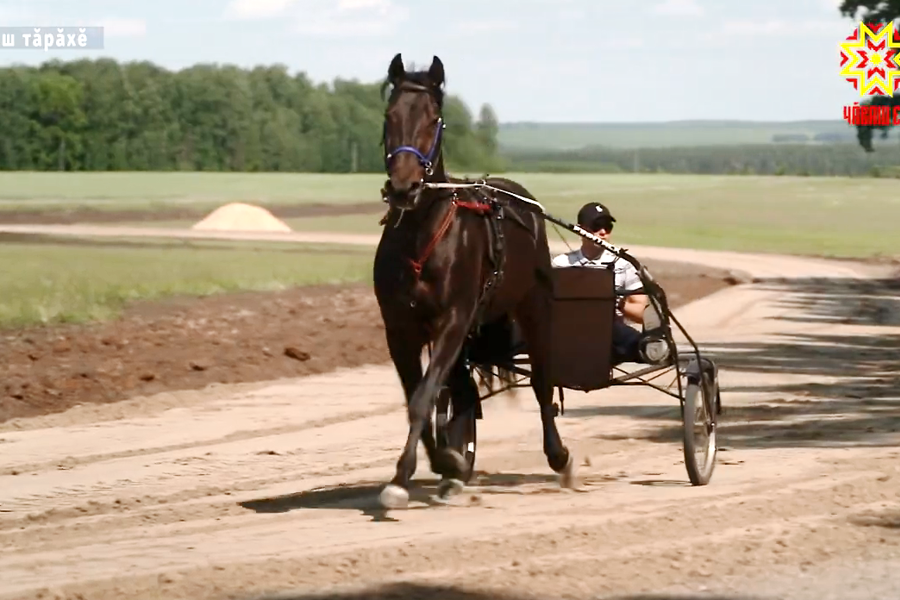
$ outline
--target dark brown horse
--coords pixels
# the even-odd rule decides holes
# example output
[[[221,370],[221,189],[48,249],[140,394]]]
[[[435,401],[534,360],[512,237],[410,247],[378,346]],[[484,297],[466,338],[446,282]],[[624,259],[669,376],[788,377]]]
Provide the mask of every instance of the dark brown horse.
[[[379,497],[384,508],[406,508],[409,496],[409,482],[415,471],[417,443],[421,437],[434,473],[442,475],[442,496],[461,489],[465,463],[459,452],[448,448],[438,450],[430,421],[437,393],[446,384],[452,392],[454,422],[478,403],[464,358],[475,332],[514,317],[530,355],[532,387],[539,404],[543,430],[543,448],[550,467],[561,476],[561,486],[573,486],[575,461],[561,439],[555,421],[551,382],[548,375],[552,288],[550,254],[543,219],[514,198],[469,187],[437,187],[433,184],[465,183],[445,173],[442,148],[444,67],[436,55],[428,71],[407,72],[399,53],[390,62],[386,84],[392,86],[384,123],[385,165],[389,178],[382,193],[390,206],[374,262],[374,288],[384,322],[390,355],[400,378],[408,406],[409,434],[394,477]],[[484,180],[492,186],[534,199],[521,185],[501,177]],[[424,346],[432,344],[431,358],[423,377],[421,357]]]

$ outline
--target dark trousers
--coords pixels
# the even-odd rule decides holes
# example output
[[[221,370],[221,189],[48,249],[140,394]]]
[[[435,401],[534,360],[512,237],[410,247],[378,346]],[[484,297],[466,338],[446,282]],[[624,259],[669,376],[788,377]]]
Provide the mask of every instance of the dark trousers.
[[[470,348],[469,358],[474,362],[496,363],[510,358],[518,352],[527,352],[519,327],[515,322],[506,319],[484,326],[481,335],[477,336]],[[626,362],[644,363],[639,351],[639,345],[642,338],[642,333],[624,322],[622,318],[617,317],[613,323],[612,338],[612,351],[611,360],[614,365]]]
[[[612,341],[612,361],[613,365],[625,362],[633,362],[642,363],[643,360],[640,355],[639,346],[642,336],[641,332],[628,325],[622,319],[618,318],[613,322]]]

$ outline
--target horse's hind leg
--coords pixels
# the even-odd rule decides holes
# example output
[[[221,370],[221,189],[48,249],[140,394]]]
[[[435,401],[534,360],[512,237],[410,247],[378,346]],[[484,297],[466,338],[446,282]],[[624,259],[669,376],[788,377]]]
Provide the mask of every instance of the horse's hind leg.
[[[462,490],[468,478],[469,468],[463,456],[464,450],[461,445],[466,436],[466,431],[478,407],[479,399],[479,392],[470,372],[464,352],[460,352],[448,375],[447,383],[452,408],[453,416],[446,426],[446,446],[449,450],[441,455],[443,461],[442,466],[447,472],[440,483],[438,497],[443,501]],[[461,473],[455,468],[457,464],[465,467]]]
[[[539,405],[543,429],[543,449],[550,468],[561,476],[560,483],[563,488],[575,487],[575,465],[573,456],[562,441],[555,421],[556,413],[553,403],[553,389],[549,374],[551,327],[550,317],[552,308],[550,294],[539,286],[535,286],[517,309],[516,313],[521,333],[528,348],[531,366],[531,385]]]

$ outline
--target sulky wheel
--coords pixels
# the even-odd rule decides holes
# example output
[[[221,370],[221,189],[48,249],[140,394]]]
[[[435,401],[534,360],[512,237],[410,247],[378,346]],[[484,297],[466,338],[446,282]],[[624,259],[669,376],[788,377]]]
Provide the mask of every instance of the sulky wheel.
[[[683,407],[684,459],[691,483],[696,486],[707,485],[714,470],[717,451],[716,431],[719,400],[719,390],[718,383],[705,368],[699,377],[691,377],[686,387]]]
[[[451,428],[447,427],[453,416],[452,404],[448,388],[443,388],[438,395],[435,405],[435,416],[434,420],[436,442],[439,450],[448,446],[458,452],[465,459],[466,469],[461,480],[466,485],[473,477],[476,454],[476,411],[474,406],[462,417],[465,421],[463,426]]]

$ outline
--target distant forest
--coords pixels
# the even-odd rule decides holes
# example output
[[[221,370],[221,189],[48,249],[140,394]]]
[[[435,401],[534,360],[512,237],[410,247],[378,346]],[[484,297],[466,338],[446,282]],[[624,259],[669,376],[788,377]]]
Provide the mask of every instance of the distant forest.
[[[148,62],[119,63],[111,59],[46,62],[39,67],[20,66],[0,69],[0,170],[137,171],[154,170],[352,172],[383,171],[382,126],[385,102],[381,95],[380,82],[368,84],[339,80],[330,85],[312,83],[305,74],[290,75],[285,67],[275,66],[241,69],[233,66],[197,65],[174,73]],[[496,116],[489,105],[482,106],[476,119],[461,99],[451,94],[445,98],[445,164],[456,169],[499,169]]]
[[[900,177],[900,143],[889,135],[893,127],[853,126],[841,120],[784,122],[692,121],[657,123],[514,124],[500,127],[501,154],[507,169],[514,171],[548,172],[683,173],[701,174]],[[877,96],[860,104],[900,105],[900,96],[890,97]],[[575,148],[564,148],[588,140],[594,141]]]
[[[0,170],[75,171],[204,171],[383,172],[381,137],[384,105],[379,82],[365,83],[337,79],[330,84],[313,84],[304,73],[291,75],[283,65],[243,69],[226,65],[197,65],[174,73],[148,62],[120,63],[110,59],[47,62],[38,67],[17,66],[0,69]],[[854,128],[839,121],[813,121],[790,124],[723,122],[689,122],[678,124],[501,124],[490,104],[481,106],[476,116],[460,98],[449,93],[445,102],[445,162],[451,171],[498,173],[506,171],[812,175],[838,175],[896,177],[900,168],[900,143],[880,140],[888,129]]]
[[[707,174],[896,177],[900,176],[900,145],[896,144],[878,146],[875,152],[868,153],[857,143],[844,142],[818,145],[796,144],[758,144],[628,149],[604,148],[587,148],[569,151],[505,150],[503,155],[506,169],[513,171],[537,172],[680,173]]]

